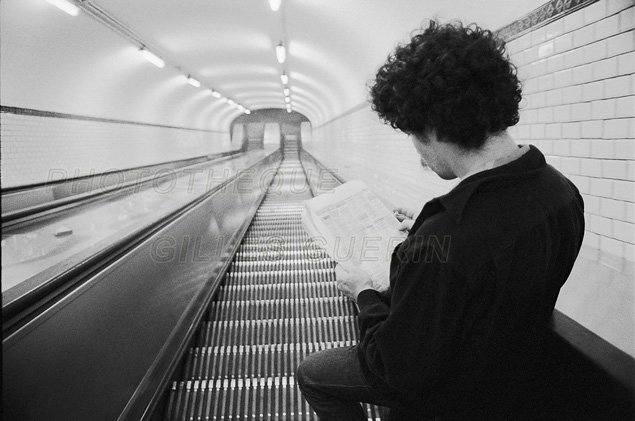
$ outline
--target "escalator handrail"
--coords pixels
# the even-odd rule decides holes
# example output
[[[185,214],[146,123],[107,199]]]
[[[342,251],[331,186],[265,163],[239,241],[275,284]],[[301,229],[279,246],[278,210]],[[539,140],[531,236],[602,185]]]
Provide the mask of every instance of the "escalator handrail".
[[[200,324],[206,314],[212,300],[220,286],[222,280],[233,261],[233,256],[235,256],[241,244],[239,240],[228,253],[232,258],[228,258],[219,272],[213,285],[193,300],[190,306],[189,316],[182,319],[181,328],[173,330],[172,337],[180,337],[181,339],[178,343],[170,340],[166,342],[161,352],[162,355],[170,355],[171,358],[160,361],[161,367],[155,367],[152,371],[152,378],[146,378],[145,383],[154,385],[149,388],[139,388],[122,413],[119,420],[155,421],[165,392],[174,379],[175,374],[184,354],[190,347]],[[235,235],[240,238],[244,237],[255,216],[255,212],[245,219]],[[264,190],[253,207],[258,210],[266,194]]]
[[[45,280],[39,280],[35,283],[27,281],[17,285],[3,293],[2,315],[3,329],[3,341],[10,337],[23,326],[39,314],[49,308],[93,275],[110,265],[137,245],[148,239],[162,228],[168,225],[208,198],[222,191],[229,184],[240,178],[244,174],[240,172],[192,201],[152,222],[147,226],[126,235],[114,243],[107,246],[78,264]],[[276,150],[245,170],[245,172],[260,165],[265,161],[275,159],[281,152]]]
[[[116,185],[114,189],[108,187],[93,189],[87,192],[74,195],[56,200],[46,202],[26,207],[18,210],[6,212],[1,215],[2,228],[7,229],[23,223],[29,223],[33,221],[51,217],[60,212],[87,205],[103,199],[110,199],[117,196],[130,194],[132,189],[137,190],[142,186],[159,181],[170,176],[170,172],[161,176],[151,175],[144,177],[140,180],[132,180]],[[183,167],[178,167],[179,173],[184,170],[206,165],[210,163],[236,158],[234,157],[243,154],[239,150],[238,153],[216,157],[210,160]],[[60,184],[68,182],[68,180],[52,183],[47,183],[45,186],[50,187],[55,184]],[[106,173],[93,176],[94,177],[102,177]]]
[[[346,180],[336,173],[333,169],[329,168],[324,165],[316,158],[310,153],[304,149],[300,149],[301,154],[305,155],[308,158],[312,160],[315,164],[317,166],[322,170],[326,171],[336,179],[340,184],[345,184]]]

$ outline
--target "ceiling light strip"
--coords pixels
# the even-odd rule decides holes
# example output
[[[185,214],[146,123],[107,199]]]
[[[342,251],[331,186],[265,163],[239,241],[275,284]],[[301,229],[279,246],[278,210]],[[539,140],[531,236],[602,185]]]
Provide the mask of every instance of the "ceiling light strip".
[[[66,13],[72,16],[78,16],[80,8],[73,3],[66,0],[47,0],[48,2],[49,3],[57,7]]]
[[[286,49],[282,42],[281,41],[277,47],[276,45],[276,56],[279,63],[282,64],[285,62],[286,58]]]
[[[274,11],[274,12],[279,10],[281,6],[282,0],[269,0],[269,4],[272,11]]]
[[[165,65],[165,61],[153,53],[144,46],[139,50],[139,51],[144,58],[151,63],[160,68],[163,68]]]
[[[166,62],[161,57],[163,54],[159,50],[148,43],[130,29],[121,23],[113,16],[108,12],[99,6],[95,4],[90,0],[83,0],[75,4],[77,7],[87,13],[89,16],[122,36],[126,39],[139,47],[141,53],[148,61],[161,68],[165,66]],[[202,85],[197,79],[192,78],[190,74],[179,66],[172,64],[171,66],[186,76],[189,84],[198,88]],[[212,88],[210,91],[215,98],[220,98],[223,96]],[[244,112],[248,114],[248,110],[246,107]],[[50,2],[55,0],[46,0]],[[158,64],[163,63],[163,65]]]

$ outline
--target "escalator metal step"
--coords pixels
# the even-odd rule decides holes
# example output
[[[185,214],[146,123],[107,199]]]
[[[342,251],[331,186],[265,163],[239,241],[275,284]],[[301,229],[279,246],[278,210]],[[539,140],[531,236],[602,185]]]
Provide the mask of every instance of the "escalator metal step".
[[[294,420],[318,421],[317,417],[300,394],[299,390],[293,377],[262,377],[258,378],[181,381],[173,385],[169,409],[167,415],[168,419],[181,421],[200,420]],[[372,405],[362,404],[369,420],[376,421],[381,420],[378,408]]]
[[[341,296],[335,297],[309,298],[290,298],[263,300],[221,301],[214,301],[210,308],[213,320],[219,321],[228,320],[246,320],[250,319],[259,320],[267,318],[275,318],[284,319],[294,317],[321,317],[351,315],[354,311],[354,306],[349,300]]]
[[[283,150],[284,159],[273,181],[274,191],[267,193],[240,245],[230,267],[207,312],[207,318],[199,327],[195,344],[186,355],[181,380],[173,382],[165,415],[167,421],[220,420],[318,420],[300,393],[294,375],[297,365],[310,353],[335,347],[348,347],[357,343],[359,335],[354,305],[338,291],[335,284],[334,263],[317,244],[310,240],[301,223],[302,202],[311,197],[310,192],[297,190],[298,182],[306,183],[297,146],[286,145]],[[369,420],[382,420],[377,407],[363,404]]]
[[[323,317],[284,319],[244,320],[232,320],[205,322],[202,327],[202,331],[210,331],[212,340],[211,345],[243,345],[266,344],[278,344],[300,342],[318,342],[340,340],[352,340],[357,338],[356,329],[356,318],[352,316],[330,316]]]
[[[298,343],[288,342],[275,344],[253,345],[225,345],[210,347],[197,347],[191,348],[186,361],[186,372],[190,375],[186,380],[197,380],[220,379],[266,377],[288,377],[293,376],[297,364],[310,353],[335,347],[353,346],[356,340],[334,342],[306,342]]]

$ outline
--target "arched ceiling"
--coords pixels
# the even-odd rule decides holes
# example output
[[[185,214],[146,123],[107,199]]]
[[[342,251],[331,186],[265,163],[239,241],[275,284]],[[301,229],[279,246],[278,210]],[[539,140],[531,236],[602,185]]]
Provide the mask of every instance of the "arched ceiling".
[[[212,96],[210,87],[249,109],[284,108],[285,103],[280,73],[288,74],[292,109],[308,117],[314,126],[327,122],[367,100],[367,83],[397,42],[403,42],[427,18],[437,17],[443,21],[458,19],[465,23],[476,22],[489,29],[496,30],[542,5],[544,0],[284,0],[279,11],[272,11],[267,0],[85,0],[79,4],[98,7],[139,38],[166,61],[166,68],[158,69],[138,57],[138,45],[82,11],[78,17],[70,17],[43,0],[2,0],[2,105],[22,107],[225,131],[241,111]],[[287,61],[280,65],[276,59],[275,48],[281,41],[287,48]],[[199,89],[184,83],[186,72],[203,83]]]

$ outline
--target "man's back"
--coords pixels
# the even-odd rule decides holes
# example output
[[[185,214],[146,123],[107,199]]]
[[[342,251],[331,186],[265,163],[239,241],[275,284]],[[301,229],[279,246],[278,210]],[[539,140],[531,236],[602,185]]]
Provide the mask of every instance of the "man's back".
[[[373,321],[377,315],[371,312],[365,316],[363,302],[360,317],[362,333],[361,357],[367,364],[366,374],[371,382],[384,383],[439,413],[446,415],[473,417],[496,417],[495,412],[506,410],[530,373],[560,288],[569,274],[579,250],[584,231],[583,204],[576,188],[563,176],[545,163],[541,152],[534,148],[512,163],[468,177],[448,194],[427,204],[414,225],[407,241],[394,253],[391,274],[390,316],[375,330]]]

